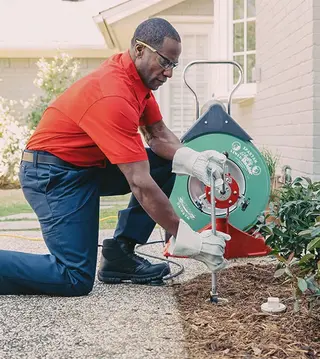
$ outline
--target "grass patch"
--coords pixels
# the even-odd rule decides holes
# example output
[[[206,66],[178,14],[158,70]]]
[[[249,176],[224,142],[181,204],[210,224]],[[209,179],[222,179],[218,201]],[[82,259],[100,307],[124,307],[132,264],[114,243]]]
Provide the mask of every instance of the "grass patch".
[[[100,219],[99,228],[100,230],[105,229],[114,229],[116,226],[118,219],[118,211],[123,209],[127,207],[127,205],[116,205],[111,208],[105,209],[101,209],[100,212]],[[110,217],[112,218],[107,218]]]
[[[6,205],[0,204],[0,217],[12,215],[22,213],[29,213],[34,211],[32,209],[27,202],[26,204],[21,203],[17,203],[17,204],[10,205]]]
[[[131,193],[124,195],[111,196],[105,197],[100,197],[100,201],[104,203],[107,202],[118,202],[126,201],[128,202],[131,196]]]
[[[118,211],[126,208],[128,206],[126,205],[115,205],[115,206],[109,209],[104,209],[100,210],[100,219],[99,228],[100,230],[105,229],[115,229],[116,226],[118,221]],[[158,224],[157,224],[155,228],[160,228]],[[113,217],[111,218],[106,218],[108,217]]]
[[[17,189],[10,189],[6,190],[0,190],[0,217],[5,216],[21,213],[28,213],[33,212],[32,209],[24,197],[24,196],[21,190]]]

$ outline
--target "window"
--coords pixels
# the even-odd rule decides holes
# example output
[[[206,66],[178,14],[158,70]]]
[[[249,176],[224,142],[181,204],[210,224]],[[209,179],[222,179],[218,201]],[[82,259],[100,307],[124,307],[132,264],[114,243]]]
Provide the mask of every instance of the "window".
[[[233,0],[233,59],[241,65],[244,71],[244,83],[251,83],[255,82],[253,76],[253,71],[255,67],[256,55],[256,36],[255,32],[256,18],[255,0]],[[239,76],[237,69],[234,69],[233,76],[233,81],[235,84],[238,80]]]

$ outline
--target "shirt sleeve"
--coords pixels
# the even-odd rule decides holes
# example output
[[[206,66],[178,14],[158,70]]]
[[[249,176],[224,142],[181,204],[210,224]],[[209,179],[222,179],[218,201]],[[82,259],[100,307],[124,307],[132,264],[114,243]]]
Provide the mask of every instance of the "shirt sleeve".
[[[112,164],[126,163],[143,161],[148,159],[147,154],[140,135],[138,132],[139,122],[139,116],[135,109],[130,105],[128,101],[120,97],[115,96],[113,97],[105,97],[93,104],[80,121],[79,125],[92,139],[106,156]]]
[[[159,107],[158,103],[156,101],[154,96],[152,92],[150,92],[150,96],[147,100],[147,102],[143,113],[140,120],[139,125],[142,126],[152,125],[152,124],[162,120],[162,116]]]

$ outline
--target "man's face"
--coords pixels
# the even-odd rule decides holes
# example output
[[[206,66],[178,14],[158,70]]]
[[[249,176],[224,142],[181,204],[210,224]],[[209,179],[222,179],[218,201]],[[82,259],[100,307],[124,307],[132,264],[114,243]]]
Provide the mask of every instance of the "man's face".
[[[173,73],[173,67],[177,65],[179,57],[181,53],[181,44],[173,39],[165,37],[161,49],[157,49],[157,51],[151,47],[151,49],[142,43],[136,43],[135,48],[135,53],[136,57],[135,64],[138,72],[142,80],[147,87],[152,90],[156,90],[165,83],[167,79],[172,77]]]

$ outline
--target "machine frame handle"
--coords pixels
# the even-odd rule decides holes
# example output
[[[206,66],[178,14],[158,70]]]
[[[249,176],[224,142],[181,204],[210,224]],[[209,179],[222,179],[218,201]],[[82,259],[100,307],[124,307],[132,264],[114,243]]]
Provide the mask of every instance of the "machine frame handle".
[[[213,65],[222,64],[226,64],[236,66],[239,72],[239,78],[236,84],[235,84],[228,97],[228,108],[227,110],[229,115],[231,115],[231,105],[232,97],[234,93],[238,88],[242,82],[243,80],[243,70],[239,63],[238,63],[234,61],[220,60],[216,61],[210,60],[196,60],[187,64],[183,71],[183,78],[184,82],[189,89],[193,94],[195,98],[196,102],[196,118],[197,120],[200,116],[200,112],[199,103],[198,97],[196,93],[191,87],[188,83],[186,79],[186,73],[189,68],[194,65],[199,64],[215,64]]]

